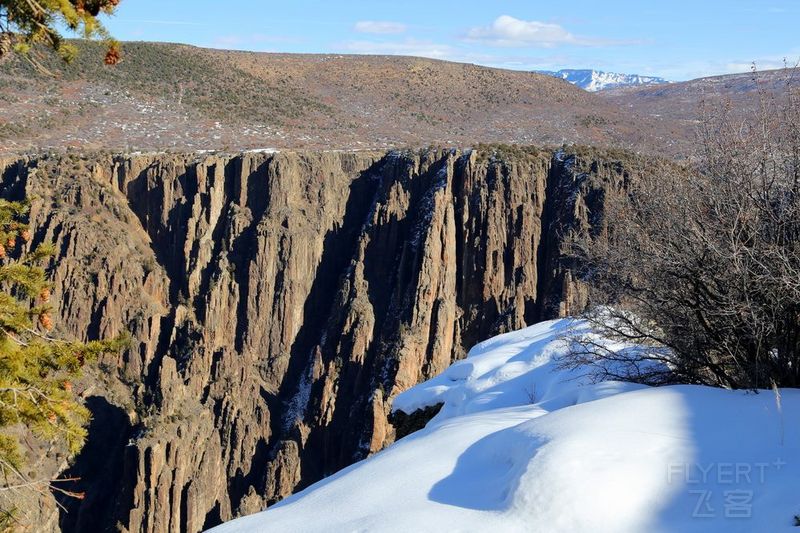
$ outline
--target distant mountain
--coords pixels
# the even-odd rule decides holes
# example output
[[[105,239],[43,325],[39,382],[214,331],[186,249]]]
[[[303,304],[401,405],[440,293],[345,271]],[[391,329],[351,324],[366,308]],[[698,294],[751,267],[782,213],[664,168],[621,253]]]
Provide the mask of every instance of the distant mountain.
[[[643,76],[632,74],[623,74],[606,72],[588,69],[563,69],[558,71],[540,71],[540,73],[563,79],[585,90],[592,92],[602,91],[601,90],[626,86],[637,86],[652,85],[668,83],[664,78]]]

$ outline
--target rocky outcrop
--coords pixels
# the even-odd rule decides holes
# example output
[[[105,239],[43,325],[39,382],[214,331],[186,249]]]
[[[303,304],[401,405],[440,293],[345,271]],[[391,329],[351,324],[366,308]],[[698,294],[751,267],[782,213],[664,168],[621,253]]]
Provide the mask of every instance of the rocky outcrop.
[[[585,172],[561,152],[496,148],[478,151],[262,153],[231,155],[144,154],[123,156],[77,155],[1,161],[5,195],[33,197],[34,242],[53,241],[60,252],[53,268],[54,297],[64,334],[84,339],[131,332],[132,346],[117,358],[109,357],[88,377],[85,395],[96,414],[87,447],[72,467],[87,498],[69,503],[58,524],[66,531],[199,531],[240,514],[254,512],[386,446],[396,435],[387,415],[394,395],[441,371],[480,339],[579,309],[586,297],[561,260],[566,232],[586,224],[602,231],[602,194],[619,188],[627,175],[621,163],[593,162]]]

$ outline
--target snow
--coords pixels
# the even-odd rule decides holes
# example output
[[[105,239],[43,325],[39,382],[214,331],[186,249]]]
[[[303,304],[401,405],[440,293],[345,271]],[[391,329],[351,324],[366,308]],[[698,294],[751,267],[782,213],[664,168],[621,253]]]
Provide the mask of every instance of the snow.
[[[312,350],[309,355],[305,373],[301,376],[297,391],[286,405],[283,417],[283,430],[287,431],[296,423],[302,419],[307,408],[310,397],[312,384],[314,364],[314,353]]]
[[[398,396],[393,403],[393,409],[411,413],[417,409],[441,403],[445,403],[435,421],[456,416],[503,407],[511,407],[534,403],[548,412],[585,400],[593,394],[605,394],[635,389],[638,385],[608,382],[599,387],[591,387],[592,379],[583,371],[561,370],[560,357],[569,350],[569,337],[573,335],[585,336],[589,330],[583,322],[568,320],[553,321],[495,337],[472,348],[467,359],[454,363],[440,375]],[[626,347],[607,342],[608,348],[620,350]],[[601,342],[599,336],[592,341]]]
[[[280,150],[276,148],[255,148],[251,149],[243,150],[242,153],[249,154],[251,153],[256,154],[273,154],[280,153]]]
[[[657,77],[645,76],[634,74],[623,74],[587,69],[563,69],[558,71],[539,71],[540,73],[563,79],[581,88],[590,92],[595,92],[613,88],[629,86],[641,86],[668,83],[665,79]]]
[[[800,390],[783,389],[779,401],[771,390],[755,393],[694,386],[647,387],[621,382],[594,382],[585,370],[565,370],[558,362],[571,345],[564,334],[576,329],[587,335],[587,324],[569,319],[547,322],[476,344],[466,359],[453,364],[444,373],[397,396],[393,407],[406,412],[443,402],[440,412],[424,429],[398,441],[389,448],[318,483],[259,514],[232,521],[213,530],[218,533],[316,531],[520,531],[571,532],[747,531],[796,532],[793,516],[800,513],[800,424]],[[610,349],[632,349],[596,337]]]

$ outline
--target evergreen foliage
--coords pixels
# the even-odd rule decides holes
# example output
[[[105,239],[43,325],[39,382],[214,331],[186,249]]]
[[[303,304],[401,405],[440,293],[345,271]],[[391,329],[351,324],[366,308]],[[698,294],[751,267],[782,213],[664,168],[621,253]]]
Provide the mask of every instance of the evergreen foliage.
[[[31,480],[22,471],[24,457],[19,439],[27,430],[40,439],[64,443],[71,454],[78,453],[85,439],[89,413],[74,392],[72,382],[79,378],[84,365],[102,353],[120,349],[126,341],[122,338],[111,341],[76,342],[61,340],[51,335],[53,327],[49,302],[51,288],[43,264],[54,254],[52,245],[42,244],[26,253],[23,243],[32,239],[25,221],[28,209],[27,203],[0,200],[0,491],[31,490],[42,492],[49,489],[59,490],[50,480]],[[0,530],[13,520],[13,509],[0,509]]]
[[[78,50],[75,45],[64,40],[56,28],[63,25],[70,31],[86,39],[99,39],[105,42],[108,48],[105,57],[106,64],[116,64],[121,59],[119,44],[113,39],[97,17],[101,14],[112,14],[120,0],[0,0],[0,57],[13,50],[23,55],[36,64],[32,54],[35,45],[43,45],[56,51],[62,59],[68,62],[74,59]]]

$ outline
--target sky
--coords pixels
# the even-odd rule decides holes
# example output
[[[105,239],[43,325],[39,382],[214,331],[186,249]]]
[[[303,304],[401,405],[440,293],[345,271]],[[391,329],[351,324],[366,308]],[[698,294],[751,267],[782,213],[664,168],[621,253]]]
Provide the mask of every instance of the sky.
[[[522,70],[556,70],[562,68],[589,68],[622,73],[660,76],[674,81],[749,70],[753,62],[762,70],[800,62],[800,39],[796,38],[800,14],[800,0],[666,0],[662,1],[536,0],[352,0],[348,1],[272,0],[122,0],[116,14],[105,23],[117,40],[181,42],[205,47],[271,52],[411,55]]]

